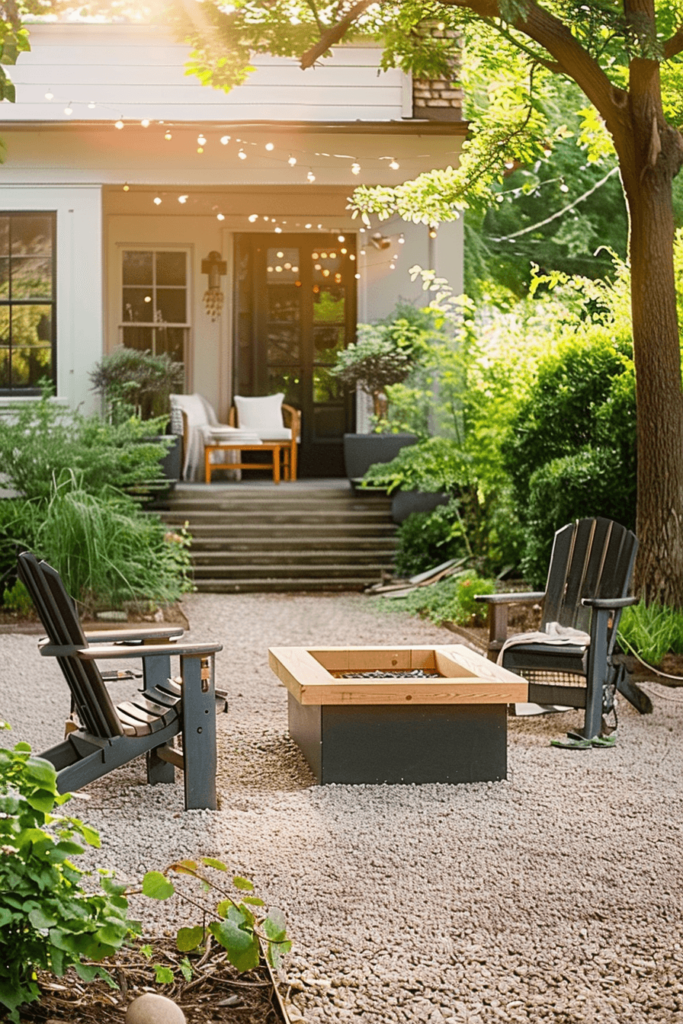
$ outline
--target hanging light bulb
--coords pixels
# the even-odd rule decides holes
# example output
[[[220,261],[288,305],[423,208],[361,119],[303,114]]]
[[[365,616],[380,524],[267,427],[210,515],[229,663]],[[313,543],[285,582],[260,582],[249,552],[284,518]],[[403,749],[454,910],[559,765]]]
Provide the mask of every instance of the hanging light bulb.
[[[64,114],[68,116],[69,116],[73,113],[73,109],[69,103],[64,109]]]
[[[360,273],[358,273],[354,275],[354,276],[356,280],[359,280],[361,277]]]
[[[265,149],[268,151],[272,151],[274,148],[274,144],[271,142],[269,142],[265,144]]]
[[[197,149],[197,153],[202,154],[204,151],[204,147],[202,146],[198,146]]]
[[[149,118],[145,118],[141,120],[141,126],[145,128],[149,126],[150,122]]]
[[[398,162],[394,159],[392,159],[389,165],[392,170],[398,170],[400,166]]]
[[[247,158],[247,154],[245,153],[243,149],[240,149],[238,156],[240,159],[244,160]]]
[[[398,239],[398,243],[400,244],[404,244],[405,242],[405,238],[403,233],[401,233]]]
[[[253,223],[258,219],[258,215],[257,214],[253,214],[248,217],[249,222]]]
[[[361,168],[360,164],[356,162],[352,164],[351,170],[354,175],[358,175],[360,173],[361,169]]]
[[[316,177],[312,170],[309,170],[307,177],[308,182],[311,183],[315,181]]]
[[[130,189],[130,187],[128,183],[126,181],[123,186],[123,190],[124,192],[128,192]]]
[[[288,163],[291,167],[295,166],[297,162],[297,158],[291,155],[290,155],[288,159]]]
[[[392,263],[390,263],[390,269],[393,270],[395,269],[395,265],[392,261]]]
[[[311,223],[308,223],[304,225],[306,229],[310,229],[312,228],[312,224]]]
[[[437,229],[435,226],[431,226],[429,230],[429,237],[433,239],[437,238]]]
[[[162,202],[162,200],[159,196],[155,197],[153,201],[155,205],[159,206]]]
[[[168,131],[167,129],[164,136],[165,140],[170,141],[172,138],[172,134],[169,129]]]
[[[275,230],[275,233],[282,233],[282,228],[278,226],[276,226],[274,230]]]
[[[96,108],[96,104],[94,101],[90,101],[88,104],[88,109],[94,109]]]
[[[53,100],[54,99],[54,95],[50,89],[45,93],[45,99],[49,101]]]
[[[220,138],[220,142],[222,145],[226,145],[230,142],[231,136],[227,135],[225,135]]]
[[[187,194],[183,194],[178,197],[178,202],[183,205],[187,202],[188,196]]]
[[[223,221],[226,219],[225,218],[224,214],[220,213],[218,213],[217,216],[217,220],[219,221]]]
[[[121,130],[124,128],[124,124],[123,120],[119,118],[115,123],[115,127],[119,130]]]
[[[205,146],[207,141],[206,138],[203,133],[200,133],[197,138],[197,142],[199,146]]]

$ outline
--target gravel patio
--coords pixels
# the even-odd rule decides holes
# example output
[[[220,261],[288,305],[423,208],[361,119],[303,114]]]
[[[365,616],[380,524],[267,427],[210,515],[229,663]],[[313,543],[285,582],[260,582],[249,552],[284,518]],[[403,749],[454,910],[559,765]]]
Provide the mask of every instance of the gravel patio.
[[[683,1022],[683,770],[683,692],[653,687],[655,714],[643,719],[620,701],[618,748],[569,751],[551,748],[548,740],[579,724],[579,712],[510,721],[508,782],[459,786],[317,786],[287,734],[286,694],[266,664],[268,645],[453,643],[453,633],[399,613],[387,614],[364,596],[232,595],[195,594],[185,601],[194,639],[221,640],[216,683],[229,691],[230,713],[219,717],[219,812],[183,812],[182,787],[147,787],[142,760],[88,787],[89,802],[74,805],[74,812],[101,830],[102,848],[93,860],[132,880],[179,857],[215,855],[255,881],[260,895],[286,912],[295,946],[287,968],[297,1004],[307,1024],[337,1021],[493,1024],[498,1021],[607,1022]],[[37,752],[61,739],[70,696],[56,665],[38,655],[35,635],[0,635],[3,671],[0,683],[0,712],[14,725],[8,741],[29,740]],[[144,905],[148,930],[170,927],[172,922],[153,919],[149,902]],[[131,683],[110,686],[115,702],[128,697]]]

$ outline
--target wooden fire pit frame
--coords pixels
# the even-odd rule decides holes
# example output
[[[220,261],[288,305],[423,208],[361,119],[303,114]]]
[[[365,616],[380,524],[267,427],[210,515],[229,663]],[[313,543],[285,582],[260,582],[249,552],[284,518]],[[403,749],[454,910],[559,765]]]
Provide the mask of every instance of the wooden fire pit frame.
[[[461,644],[399,647],[278,647],[269,649],[269,664],[288,691],[290,736],[301,748],[319,783],[405,783],[490,781],[507,778],[507,704],[528,701],[528,685],[526,681]],[[438,673],[438,678],[339,678],[348,672],[401,672],[420,670]]]

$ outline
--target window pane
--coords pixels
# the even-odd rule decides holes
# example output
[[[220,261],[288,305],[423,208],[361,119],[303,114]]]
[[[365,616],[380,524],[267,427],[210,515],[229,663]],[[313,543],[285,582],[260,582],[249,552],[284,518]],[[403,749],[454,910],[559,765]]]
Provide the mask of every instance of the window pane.
[[[9,256],[9,226],[10,222],[9,217],[0,217],[0,256]]]
[[[35,347],[13,347],[11,354],[11,383],[13,388],[28,387],[37,387],[42,377],[51,377],[51,363],[52,357],[51,346]]]
[[[0,389],[8,389],[10,386],[10,381],[9,370],[10,364],[9,360],[10,352],[8,348],[4,348],[0,346]]]
[[[123,254],[123,285],[152,285],[153,281],[153,252],[131,251],[125,251]]]
[[[184,336],[185,332],[183,328],[158,328],[155,332],[155,354],[166,354],[175,361],[182,363],[184,362]]]
[[[36,215],[20,215],[11,217],[11,251],[13,256],[51,256],[52,250],[52,229],[53,221],[51,217]]]
[[[156,299],[157,318],[169,323],[186,323],[186,293],[185,289],[157,288]]]
[[[122,317],[125,322],[153,322],[153,288],[123,288],[123,308]]]
[[[51,343],[52,332],[51,328],[52,318],[52,306],[28,305],[26,306],[13,306],[12,311],[12,335],[11,340],[12,346],[37,346]]]
[[[9,307],[4,307],[0,306],[0,345],[9,345],[10,337],[10,311]]]
[[[156,281],[157,285],[186,285],[186,254],[183,252],[156,252]]]
[[[123,328],[123,342],[125,347],[132,348],[142,351],[153,351],[153,332],[151,327],[126,327]]]
[[[28,257],[14,257],[11,262],[11,296],[13,300],[32,298],[52,298],[52,263],[51,259]]]
[[[5,299],[9,299],[9,258],[5,257],[0,257],[0,298]]]
[[[345,323],[345,288],[341,286],[333,286],[331,287],[320,287],[318,291],[314,293],[313,318],[315,323]]]

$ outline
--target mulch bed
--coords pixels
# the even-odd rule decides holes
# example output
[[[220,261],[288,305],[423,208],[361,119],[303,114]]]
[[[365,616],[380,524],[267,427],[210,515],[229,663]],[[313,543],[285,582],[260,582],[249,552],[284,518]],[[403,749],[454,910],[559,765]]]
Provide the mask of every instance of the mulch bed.
[[[123,1024],[128,1004],[136,997],[146,992],[161,994],[177,1002],[190,1024],[288,1024],[266,966],[240,974],[227,962],[225,951],[219,946],[212,946],[201,958],[189,956],[194,975],[188,982],[183,978],[178,965],[186,954],[178,953],[172,940],[150,941],[154,953],[148,959],[138,946],[121,949],[115,958],[103,961],[102,965],[119,985],[116,990],[100,979],[84,984],[71,968],[61,979],[39,971],[38,982],[42,992],[42,1002],[28,1005],[21,1013],[22,1024],[55,1024],[68,1021],[72,1024]],[[161,986],[155,982],[155,963],[174,970],[175,982]]]

